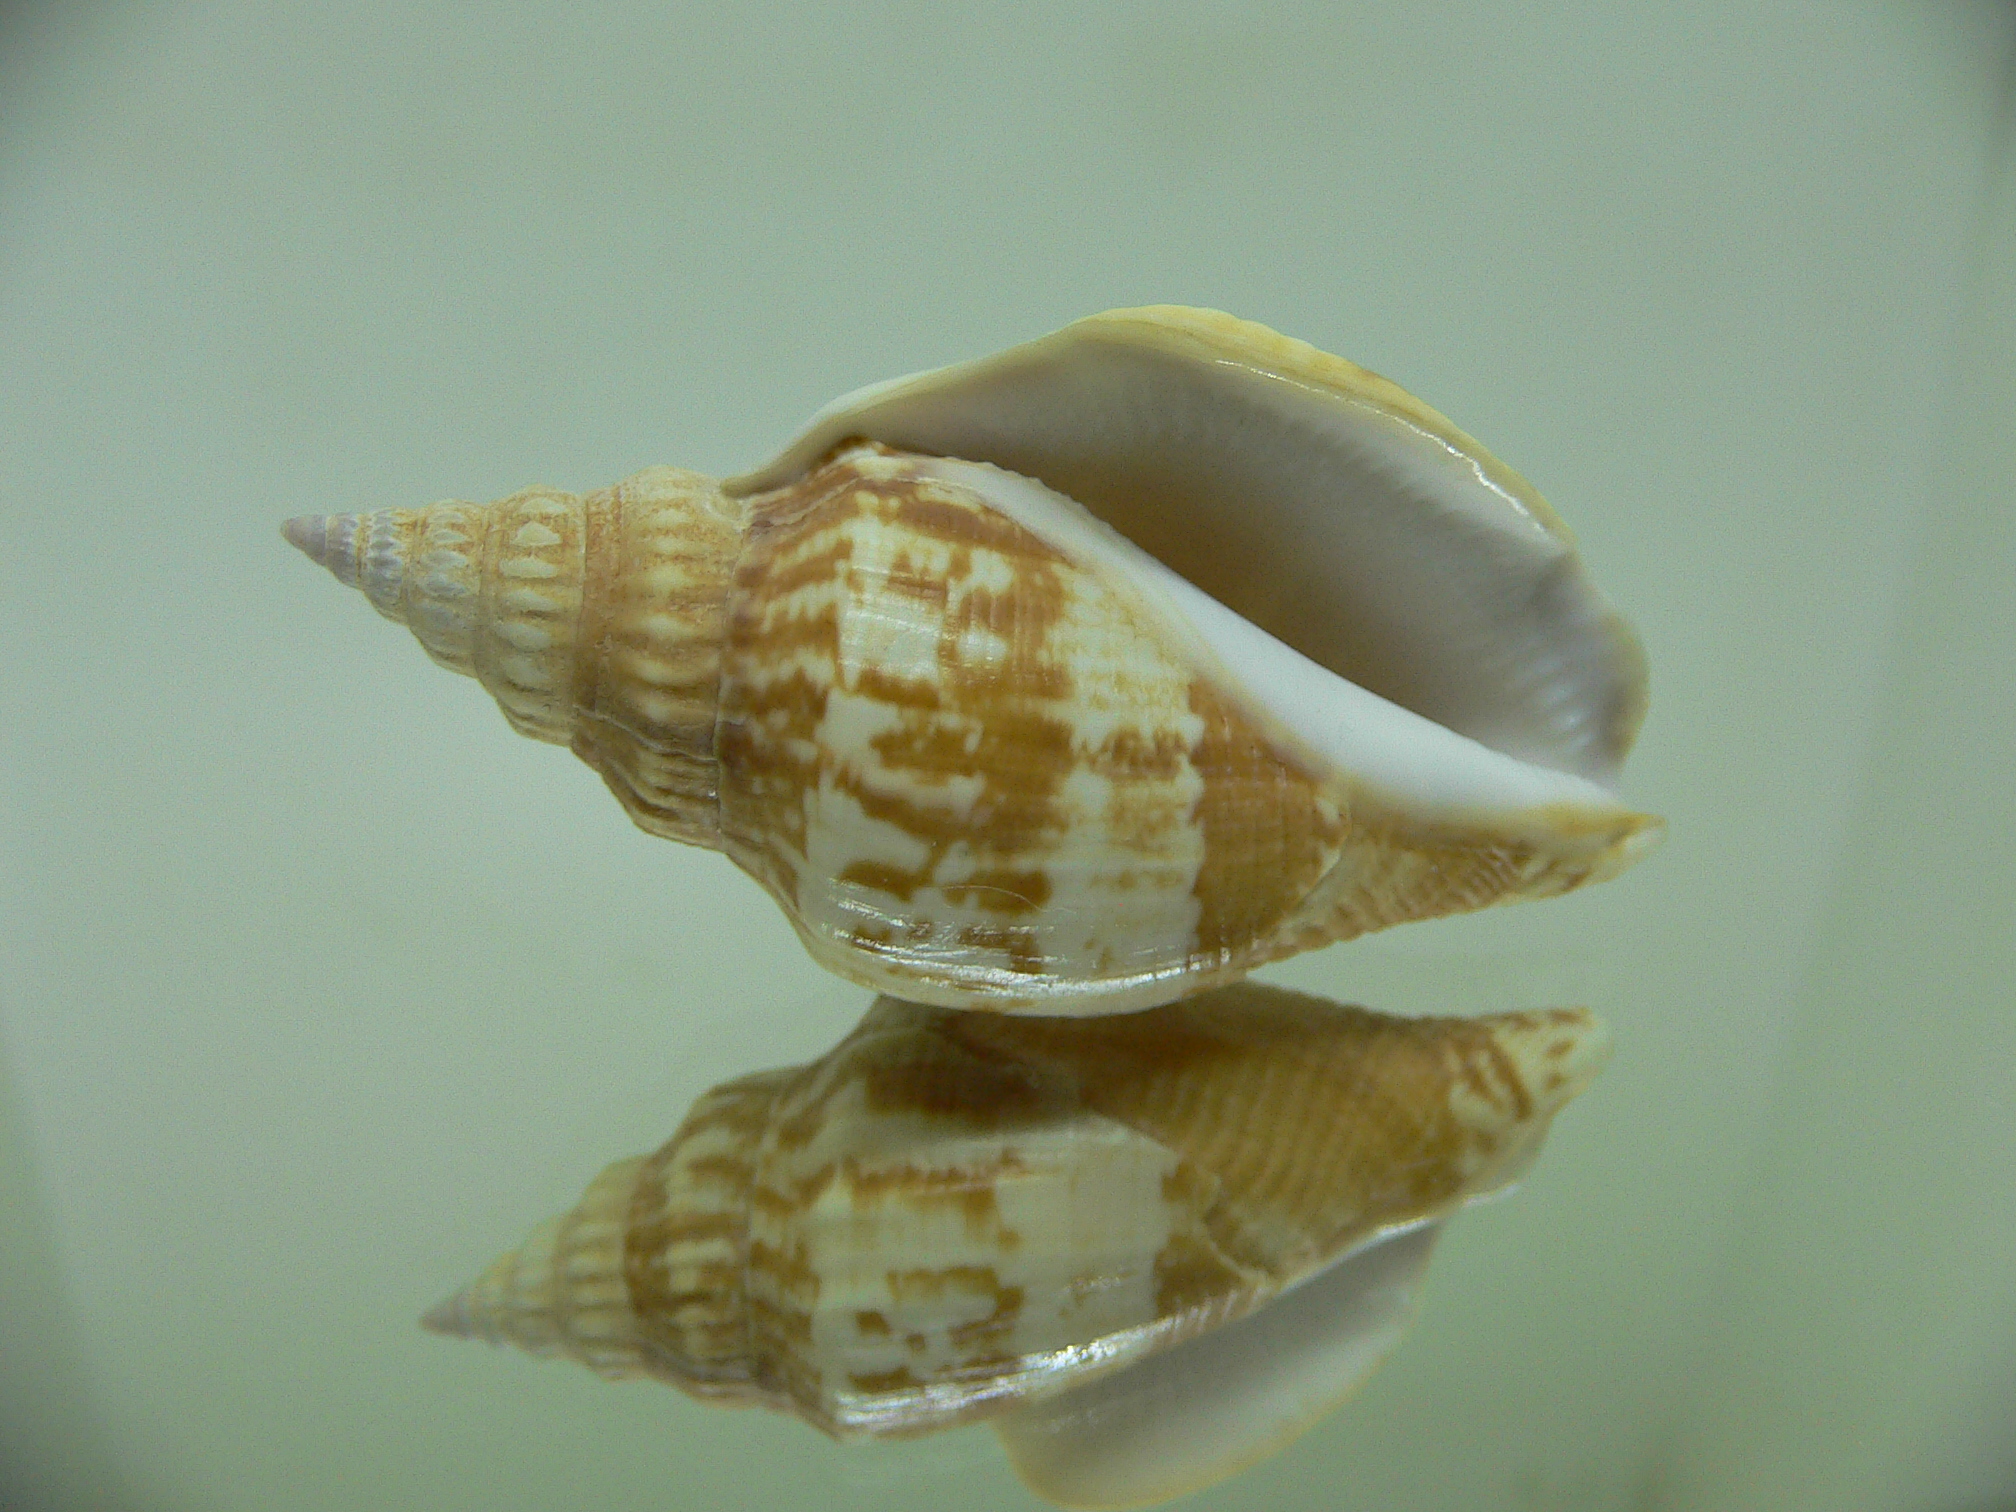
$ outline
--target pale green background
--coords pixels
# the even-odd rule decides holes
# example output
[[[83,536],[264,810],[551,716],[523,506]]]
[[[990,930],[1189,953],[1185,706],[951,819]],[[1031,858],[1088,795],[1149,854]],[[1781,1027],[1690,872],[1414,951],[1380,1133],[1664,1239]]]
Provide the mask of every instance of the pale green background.
[[[1516,1199],[1470,1213],[1444,1241],[1419,1330],[1354,1406],[1199,1510],[2003,1512],[2016,1504],[2016,486],[2016,177],[1992,145],[2012,32],[2007,6],[1755,5],[529,6],[80,3],[0,11],[0,1363],[0,1504],[114,1509],[1031,1508],[986,1433],[842,1452],[797,1423],[422,1335],[414,1319],[617,1156],[659,1143],[704,1086],[823,1050],[867,999],[811,967],[773,906],[723,859],[643,837],[578,762],[510,735],[492,705],[280,542],[281,516],[606,483],[652,462],[730,471],[761,461],[815,405],[860,382],[983,353],[1110,305],[1170,300],[1226,307],[1379,369],[1451,414],[1550,495],[1651,650],[1655,697],[1626,791],[1672,823],[1666,849],[1618,883],[1550,904],[1411,929],[1287,962],[1276,980],[1404,1012],[1589,1002],[1613,1022],[1621,1049]]]

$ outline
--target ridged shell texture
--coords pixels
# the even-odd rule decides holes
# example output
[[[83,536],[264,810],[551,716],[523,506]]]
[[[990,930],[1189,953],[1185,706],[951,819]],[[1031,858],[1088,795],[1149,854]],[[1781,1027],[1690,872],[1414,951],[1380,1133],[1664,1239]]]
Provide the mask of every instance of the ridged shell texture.
[[[910,1434],[1001,1413],[1145,1361],[1226,1325],[1385,1235],[1439,1218],[1515,1176],[1534,1152],[1550,1118],[1601,1066],[1607,1040],[1585,1012],[1560,1011],[1465,1019],[1394,1019],[1248,982],[1140,1014],[1091,1019],[1002,1018],[881,1000],[852,1035],[817,1063],[741,1078],[703,1096],[662,1150],[610,1166],[577,1205],[428,1317],[431,1327],[576,1359],[607,1376],[651,1375],[703,1396],[750,1400],[789,1410],[835,1436]]]
[[[776,897],[817,960],[864,986],[946,1006],[1093,1014],[1148,1006],[1239,977],[1262,962],[1393,924],[1563,891],[1620,871],[1657,838],[1657,823],[1618,804],[1607,787],[1643,709],[1643,659],[1537,495],[1438,416],[1370,374],[1257,327],[1201,311],[1148,311],[1098,318],[1026,350],[1040,380],[1083,400],[1067,414],[1089,431],[1109,390],[1114,433],[1147,426],[1129,386],[1162,385],[1201,411],[1191,432],[1150,431],[1101,461],[1033,400],[1016,356],[870,393],[821,429],[840,437],[826,453],[729,484],[662,467],[585,497],[536,488],[502,501],[289,521],[287,537],[412,630],[439,663],[480,678],[521,733],[571,746],[650,832],[723,850]],[[973,445],[978,461],[845,438],[848,425],[899,432],[948,394],[1005,416],[923,439]],[[1237,616],[1122,536],[1128,530],[1208,576],[1213,550],[1169,528],[1173,514],[1226,533],[1228,569],[1208,585],[1307,647],[1308,655]],[[1357,453],[1385,445],[1408,468],[1425,434],[1434,457],[1467,446],[1468,468],[1386,498]],[[1208,389],[1220,370],[1246,374],[1255,393],[1309,396],[1297,427],[1253,416],[1253,393]],[[1243,455],[1257,482],[1205,485],[1167,471],[1178,441],[1216,448],[1191,471],[1201,478]],[[997,454],[1072,482],[1083,501],[986,460]],[[1305,459],[1280,455],[1326,425],[1338,433]],[[1274,532],[1255,543],[1252,518],[1276,495]],[[1326,550],[1336,554],[1334,589],[1307,577]],[[1393,563],[1344,582],[1353,562]]]
[[[571,747],[648,832],[721,850],[769,891],[820,963],[887,996],[824,1058],[731,1081],[702,1096],[664,1148],[610,1165],[576,1204],[427,1316],[428,1326],[791,1413],[842,1439],[913,1434],[985,1418],[1030,1486],[1065,1506],[1144,1506],[1218,1481],[1293,1439],[1352,1392],[1406,1331],[1440,1224],[1466,1201],[1511,1182],[1608,1052],[1602,1029],[1581,1010],[1402,1021],[1241,981],[1258,964],[1388,925],[1567,891],[1630,866],[1661,831],[1615,793],[1645,706],[1645,658],[1539,493],[1443,417],[1376,374],[1222,313],[1160,307],[1097,316],[1004,354],[846,395],[761,471],[725,482],[666,466],[584,496],[535,487],[503,500],[289,520],[286,538],[413,633],[436,662],[481,681],[521,734]]]

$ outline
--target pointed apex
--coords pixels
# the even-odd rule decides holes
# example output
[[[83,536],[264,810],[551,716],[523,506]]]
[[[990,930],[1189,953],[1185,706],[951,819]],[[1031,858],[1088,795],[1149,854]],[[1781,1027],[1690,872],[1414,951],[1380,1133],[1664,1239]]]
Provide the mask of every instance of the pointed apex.
[[[287,519],[281,526],[282,534],[288,542],[321,563],[326,533],[326,516],[305,515]]]
[[[1543,1010],[1495,1015],[1486,1020],[1530,1104],[1531,1114],[1545,1120],[1586,1089],[1610,1058],[1613,1042],[1607,1026],[1585,1008]]]
[[[359,517],[354,515],[305,515],[288,519],[281,527],[285,539],[348,586],[358,587],[356,545]]]
[[[398,623],[409,623],[407,567],[414,553],[417,526],[429,511],[394,509],[369,514],[307,515],[287,519],[280,528],[285,539],[347,586],[362,591],[380,613]],[[463,593],[470,591],[467,584],[450,584]],[[452,572],[435,576],[455,577]]]
[[[467,1291],[465,1287],[429,1310],[420,1319],[422,1328],[429,1332],[451,1337],[471,1337],[475,1333],[467,1306]]]

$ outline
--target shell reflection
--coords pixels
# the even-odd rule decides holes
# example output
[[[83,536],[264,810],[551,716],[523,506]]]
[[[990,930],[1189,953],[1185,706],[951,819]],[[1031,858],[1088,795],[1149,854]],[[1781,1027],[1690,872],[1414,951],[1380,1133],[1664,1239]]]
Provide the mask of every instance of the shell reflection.
[[[579,1203],[426,1317],[428,1327],[578,1360],[608,1377],[653,1376],[702,1397],[782,1408],[839,1438],[913,1434],[987,1418],[1030,1487],[1062,1505],[1114,1507],[1151,1503],[1215,1482],[1284,1445],[1348,1396],[1405,1331],[1438,1223],[1468,1200],[1506,1185],[1532,1158],[1554,1113],[1589,1082],[1607,1054],[1607,1034],[1579,1009],[1409,1021],[1245,982],[1140,1014],[1074,1020],[972,1015],[883,998],[849,1037],[815,1063],[746,1076],[703,1095],[663,1149],[604,1170]]]
[[[866,389],[836,402],[768,468],[728,482],[661,467],[585,497],[537,487],[488,506],[460,503],[288,521],[286,537],[414,634],[439,663],[482,680],[519,732],[572,747],[647,831],[722,850],[773,894],[820,963],[874,990],[950,1006],[1093,1014],[1165,1003],[1293,953],[1405,921],[1559,893],[1618,872],[1646,850],[1659,825],[1619,802],[1614,787],[1645,707],[1645,664],[1633,634],[1587,577],[1567,530],[1531,486],[1441,416],[1375,373],[1214,311],[1159,307],[1099,315],[996,357]]]

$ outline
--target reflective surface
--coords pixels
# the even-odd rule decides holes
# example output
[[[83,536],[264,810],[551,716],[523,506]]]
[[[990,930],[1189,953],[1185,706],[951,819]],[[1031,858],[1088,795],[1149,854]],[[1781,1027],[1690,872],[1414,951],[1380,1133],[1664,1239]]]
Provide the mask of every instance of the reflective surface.
[[[1009,1016],[878,999],[853,1032],[813,1063],[756,1071],[704,1093],[660,1150],[609,1164],[568,1212],[551,1219],[422,1319],[428,1330],[574,1361],[613,1381],[648,1376],[707,1400],[791,1413],[840,1441],[908,1437],[986,1421],[1029,1488],[1063,1507],[1151,1506],[1214,1485],[1278,1452],[1355,1394],[1412,1325],[1436,1233],[1462,1207],[1505,1191],[1532,1166],[1554,1114],[1587,1087],[1609,1055],[1609,1034],[1586,1010],[1433,1018],[1385,1016],[1246,980],[1141,1012],[1093,1017]]]
[[[0,686],[0,1453],[46,1505],[205,1508],[522,1507],[1033,1506],[984,1433],[848,1452],[795,1424],[553,1368],[481,1371],[416,1317],[622,1150],[650,1148],[704,1087],[823,1050],[860,1016],[866,995],[819,975],[753,882],[633,831],[577,762],[510,736],[478,687],[445,678],[303,566],[273,530],[280,516],[599,483],[660,461],[731,473],[767,457],[819,403],[859,381],[998,349],[1092,310],[1163,298],[1235,309],[1383,372],[1483,437],[1573,520],[1585,557],[1646,638],[1655,684],[1629,797],[1671,824],[1663,852],[1611,886],[1542,906],[1419,926],[1298,958],[1269,978],[1397,1013],[1591,1004],[1619,1046],[1516,1200],[1470,1213],[1440,1243],[1420,1328],[1349,1409],[1196,1507],[1498,1509],[2005,1507],[2016,1499],[2016,1189],[2006,1156],[2016,1065],[2007,766],[2012,718],[2011,189],[1985,160],[2008,34],[2001,8],[1498,12],[1332,16],[1277,7],[800,17],[783,9],[385,13],[214,6],[76,8],[0,17],[0,590],[8,671]]]

